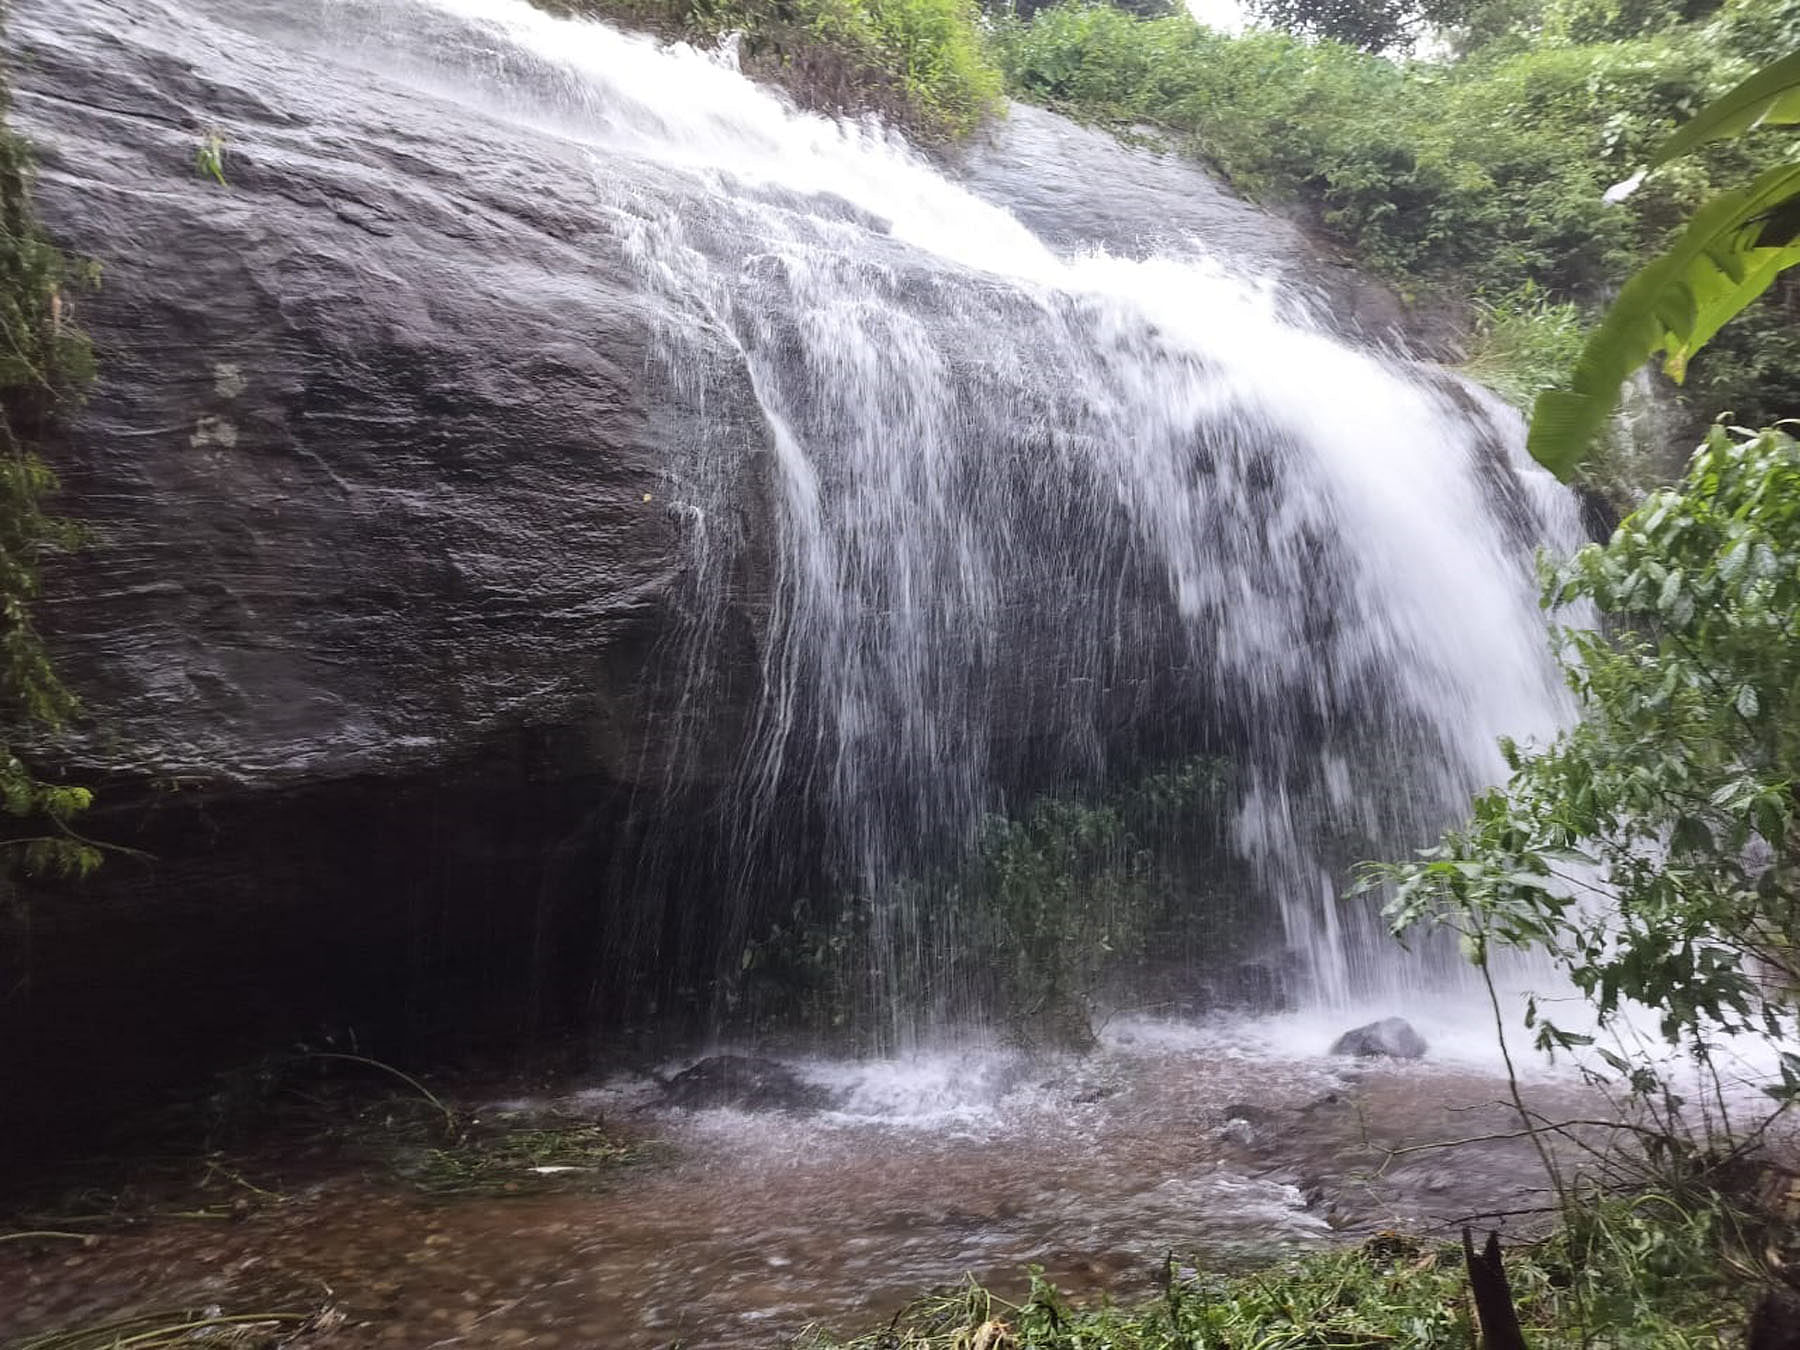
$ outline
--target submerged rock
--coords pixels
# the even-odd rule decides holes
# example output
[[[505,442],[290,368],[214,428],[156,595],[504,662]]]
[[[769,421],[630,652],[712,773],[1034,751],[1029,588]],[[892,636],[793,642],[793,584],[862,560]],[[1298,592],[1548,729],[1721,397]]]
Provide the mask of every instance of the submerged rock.
[[[1389,1017],[1353,1029],[1340,1036],[1331,1048],[1331,1054],[1371,1058],[1382,1057],[1401,1059],[1417,1059],[1425,1054],[1428,1045],[1415,1029],[1403,1018]]]
[[[691,1109],[727,1107],[748,1110],[815,1111],[831,1107],[832,1095],[823,1087],[806,1081],[788,1066],[772,1059],[727,1054],[708,1057],[668,1080],[664,1086],[665,1104]]]

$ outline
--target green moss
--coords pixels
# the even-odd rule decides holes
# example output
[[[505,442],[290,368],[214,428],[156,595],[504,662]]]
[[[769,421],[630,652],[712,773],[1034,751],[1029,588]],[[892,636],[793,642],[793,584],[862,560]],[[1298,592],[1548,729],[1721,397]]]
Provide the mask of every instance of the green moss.
[[[58,484],[43,455],[93,373],[92,349],[74,322],[72,296],[78,280],[69,264],[44,235],[31,208],[32,164],[27,146],[6,128],[7,95],[0,83],[0,808],[8,819],[0,837],[0,856],[13,871],[83,874],[99,864],[99,850],[74,835],[69,822],[90,803],[87,789],[47,781],[21,759],[14,745],[28,730],[55,730],[77,711],[77,701],[58,679],[32,617],[43,559],[76,544],[76,527],[48,513],[44,504]]]

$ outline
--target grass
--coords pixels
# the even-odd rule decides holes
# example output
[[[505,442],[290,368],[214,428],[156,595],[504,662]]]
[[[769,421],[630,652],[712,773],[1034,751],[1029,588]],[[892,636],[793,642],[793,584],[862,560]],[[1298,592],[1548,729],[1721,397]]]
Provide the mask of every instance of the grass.
[[[1461,373],[1489,387],[1519,409],[1528,413],[1538,393],[1563,382],[1581,350],[1587,329],[1580,308],[1573,303],[1551,301],[1540,288],[1526,287],[1497,301],[1479,300],[1475,303],[1475,326],[1469,352],[1460,368]]]
[[[230,1314],[211,1308],[153,1312],[71,1330],[61,1330],[34,1336],[13,1346],[10,1350],[152,1350],[156,1347],[195,1345],[243,1347],[255,1350],[284,1345],[310,1330],[329,1330],[330,1312],[258,1311]]]
[[[837,115],[875,113],[922,144],[944,144],[965,138],[999,111],[1003,80],[987,46],[975,0],[532,0],[550,12],[589,15],[647,29],[663,36],[710,44],[730,33],[740,33],[739,58],[747,73],[783,88],[803,106]]]
[[[1146,1307],[1075,1306],[1034,1270],[1026,1297],[1014,1303],[974,1284],[922,1298],[881,1329],[843,1342],[816,1330],[806,1343],[815,1350],[1194,1350],[1401,1350],[1476,1350],[1477,1332],[1460,1248],[1387,1232],[1353,1249],[1314,1252],[1261,1272],[1222,1276],[1171,1273],[1164,1295]],[[1619,1350],[1683,1350],[1739,1344],[1752,1286],[1745,1218],[1717,1202],[1683,1204],[1661,1195],[1595,1201],[1570,1224],[1534,1242],[1516,1243],[1507,1253],[1508,1273],[1528,1342],[1538,1350],[1615,1347]]]
[[[602,1123],[587,1118],[520,1112],[502,1112],[490,1117],[473,1119],[456,1136],[439,1144],[423,1143],[412,1137],[363,1136],[374,1143],[390,1174],[428,1195],[497,1197],[560,1190],[601,1180],[620,1166],[643,1158],[642,1150],[622,1141]]]

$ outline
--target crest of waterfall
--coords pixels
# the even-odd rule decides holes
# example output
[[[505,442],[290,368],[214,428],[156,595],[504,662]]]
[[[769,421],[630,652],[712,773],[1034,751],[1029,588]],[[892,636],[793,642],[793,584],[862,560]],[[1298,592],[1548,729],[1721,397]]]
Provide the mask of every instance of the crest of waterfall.
[[[1240,793],[1228,837],[1303,963],[1312,996],[1329,1004],[1424,978],[1418,963],[1388,949],[1373,918],[1338,901],[1350,862],[1420,846],[1502,772],[1495,739],[1543,737],[1566,714],[1530,572],[1533,549],[1577,541],[1574,501],[1524,459],[1516,416],[1440,371],[1336,339],[1305,319],[1299,281],[1256,256],[1213,256],[1203,236],[1140,258],[1058,251],[878,126],[807,115],[740,76],[730,59],[545,14],[518,0],[332,0],[322,41],[380,75],[439,90],[577,146],[592,177],[595,231],[629,257],[658,313],[654,379],[691,418],[686,460],[668,466],[667,505],[687,530],[692,584],[667,715],[691,721],[702,758],[729,591],[766,572],[753,723],[722,779],[727,846],[747,871],[804,851],[844,897],[866,906],[885,969],[873,975],[903,1039],[932,963],[913,909],[935,903],[930,888],[902,884],[971,845],[985,814],[1052,787],[1085,787],[1200,751],[1231,759]],[[755,416],[727,415],[747,395]]]

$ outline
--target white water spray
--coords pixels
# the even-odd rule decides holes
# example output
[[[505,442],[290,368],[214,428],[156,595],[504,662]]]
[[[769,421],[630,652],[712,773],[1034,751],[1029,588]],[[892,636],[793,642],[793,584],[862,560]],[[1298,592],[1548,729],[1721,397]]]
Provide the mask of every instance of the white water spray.
[[[1140,261],[1092,253],[1064,256],[879,127],[803,114],[714,56],[544,14],[520,0],[330,0],[329,52],[576,146],[592,172],[595,230],[627,258],[658,307],[658,379],[717,416],[694,428],[692,462],[670,465],[670,497],[690,530],[697,586],[688,661],[717,648],[717,598],[745,557],[766,548],[775,577],[760,658],[761,706],[734,779],[735,820],[747,852],[799,795],[819,804],[842,889],[872,907],[892,1008],[938,999],[913,912],[935,897],[895,886],[968,842],[1020,782],[1100,784],[1120,769],[1205,748],[1230,754],[1244,793],[1230,835],[1275,905],[1316,1000],[1332,1005],[1416,986],[1419,972],[1339,897],[1349,861],[1421,845],[1502,770],[1495,738],[1545,736],[1565,713],[1530,575],[1530,550],[1576,542],[1574,502],[1523,459],[1514,415],[1438,371],[1344,344],[1296,321],[1254,259],[1209,256],[1206,238]],[[746,525],[755,492],[774,498],[767,520]]]

